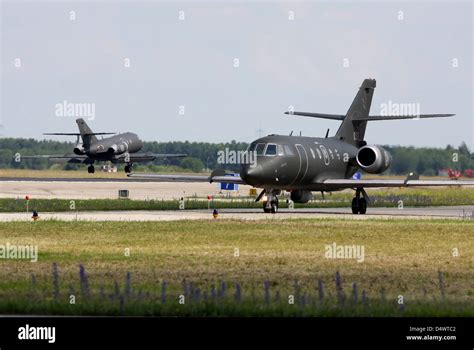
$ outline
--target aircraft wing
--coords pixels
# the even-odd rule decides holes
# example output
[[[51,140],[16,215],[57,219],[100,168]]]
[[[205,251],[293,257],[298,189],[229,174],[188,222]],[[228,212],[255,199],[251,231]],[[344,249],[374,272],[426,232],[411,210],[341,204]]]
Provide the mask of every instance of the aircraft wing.
[[[26,155],[20,157],[24,160],[39,159],[46,159],[53,162],[58,162],[81,163],[88,163],[90,159],[87,155],[80,155],[72,154],[70,155],[34,155],[30,156]],[[131,153],[130,156],[130,162],[146,162],[155,160],[156,158],[175,157],[186,157],[186,154],[163,154],[141,153]],[[124,158],[119,158],[119,162],[124,162]]]
[[[212,174],[209,176],[201,175],[182,175],[156,174],[134,173],[126,175],[131,178],[153,180],[159,182],[206,182],[213,183],[211,182],[223,183],[246,184],[239,176],[217,175],[213,176]]]
[[[88,157],[84,155],[78,155],[72,154],[74,155],[34,155],[30,156],[26,155],[22,155],[21,158],[23,160],[44,159],[46,159],[53,162],[57,162],[78,163],[88,163],[89,157]]]
[[[336,188],[359,188],[382,187],[393,187],[438,186],[474,186],[474,180],[397,180],[369,179],[365,180],[343,179],[328,179],[322,182],[325,185]]]
[[[177,158],[186,157],[189,155],[185,154],[163,154],[143,153],[131,153],[130,156],[130,161],[133,162],[146,162],[153,161],[157,158]]]

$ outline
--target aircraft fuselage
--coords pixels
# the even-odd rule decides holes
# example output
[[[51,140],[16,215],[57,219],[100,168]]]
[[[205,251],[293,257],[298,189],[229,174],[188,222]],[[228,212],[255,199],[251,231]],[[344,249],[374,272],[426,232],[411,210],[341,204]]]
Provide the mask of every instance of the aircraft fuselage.
[[[324,138],[278,135],[270,135],[251,142],[248,152],[256,152],[256,161],[251,164],[242,164],[240,174],[242,179],[252,186],[290,191],[300,189],[316,191],[327,190],[321,183],[324,179],[333,178],[350,178],[359,168],[354,160],[358,152],[358,148],[334,137]]]
[[[127,132],[122,134],[115,135],[111,137],[102,139],[90,144],[86,150],[85,154],[91,158],[98,160],[115,160],[119,158],[123,155],[137,152],[142,149],[143,143],[136,134]]]

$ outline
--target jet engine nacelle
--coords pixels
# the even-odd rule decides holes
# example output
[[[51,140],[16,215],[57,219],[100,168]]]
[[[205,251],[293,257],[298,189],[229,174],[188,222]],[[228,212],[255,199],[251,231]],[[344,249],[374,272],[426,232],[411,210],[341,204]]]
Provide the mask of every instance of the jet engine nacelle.
[[[114,144],[108,148],[108,153],[113,154],[122,154],[128,151],[128,143],[124,142],[121,142],[117,144]]]
[[[84,155],[86,153],[82,143],[78,143],[73,150],[73,152],[77,155]]]
[[[296,203],[305,203],[309,202],[312,198],[312,194],[311,191],[303,190],[295,190],[291,192],[291,200]]]
[[[371,146],[365,146],[359,149],[356,158],[357,163],[361,169],[368,173],[375,174],[382,173],[390,167],[392,160],[390,153],[383,148],[379,146],[369,145]]]

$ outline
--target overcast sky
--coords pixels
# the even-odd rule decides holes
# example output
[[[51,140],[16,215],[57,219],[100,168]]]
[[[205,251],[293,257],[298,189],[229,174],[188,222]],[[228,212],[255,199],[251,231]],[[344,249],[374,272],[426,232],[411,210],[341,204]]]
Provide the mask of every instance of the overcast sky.
[[[369,125],[366,137],[368,143],[444,147],[448,144],[459,145],[464,139],[473,150],[473,12],[471,3],[427,2],[412,4],[401,2],[380,3],[374,2],[213,2],[85,2],[1,3],[1,134],[5,137],[23,137],[44,138],[43,132],[76,132],[75,116],[57,115],[57,103],[88,103],[95,107],[95,114],[89,124],[94,131],[132,131],[149,141],[250,141],[263,134],[296,132],[308,136],[323,136],[329,127],[333,135],[340,122],[283,115],[290,105],[301,111],[342,114],[346,112],[363,78],[374,77],[378,81],[370,113],[379,115],[384,102],[418,104],[421,113],[457,113],[452,119],[374,122]]]

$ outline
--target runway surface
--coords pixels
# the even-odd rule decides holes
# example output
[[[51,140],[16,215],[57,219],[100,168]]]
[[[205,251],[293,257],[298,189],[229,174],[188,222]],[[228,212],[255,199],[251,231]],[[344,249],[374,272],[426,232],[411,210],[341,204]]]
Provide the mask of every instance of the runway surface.
[[[229,196],[236,197],[249,194],[250,186],[239,186],[239,191],[220,191],[219,184],[199,183],[172,183],[122,178],[28,178],[0,177],[0,198],[23,198],[28,194],[30,198],[57,199],[118,199],[118,190],[129,189],[130,198],[140,200],[163,199],[176,199],[182,197],[204,197],[211,195],[216,198]],[[270,219],[275,220],[293,218],[321,218],[330,217],[354,219],[383,218],[413,218],[428,219],[433,218],[474,219],[474,206],[456,206],[451,207],[407,208],[401,209],[395,208],[369,208],[367,215],[353,215],[349,208],[328,208],[282,209],[276,214],[266,214],[260,209],[220,209],[219,219],[257,220]],[[187,220],[212,219],[211,211],[205,210],[175,210],[171,211],[107,211],[40,213],[41,219],[107,221],[124,221]],[[0,221],[31,221],[31,213],[0,213]]]
[[[200,197],[204,198],[210,195],[217,197],[248,195],[251,186],[239,185],[239,191],[223,191],[226,193],[220,193],[219,184],[215,183],[180,183],[160,182],[145,180],[133,180],[125,178],[25,178],[0,177],[0,198],[23,198],[28,194],[31,198],[46,199],[118,199],[118,190],[129,189],[130,199],[142,200],[161,199],[177,199],[183,197]]]
[[[452,207],[408,208],[401,209],[395,208],[369,208],[367,215],[352,215],[349,208],[293,209],[282,209],[276,214],[267,214],[259,209],[221,209],[217,220],[227,219],[246,220],[262,220],[266,219],[273,220],[307,218],[341,218],[359,220],[377,218],[430,219],[443,218],[457,220],[474,220],[474,206],[457,206]],[[91,221],[165,221],[188,220],[213,220],[212,211],[204,210],[175,210],[173,211],[107,211],[85,212],[74,212],[40,213],[40,220],[52,219],[70,221],[78,220]],[[32,221],[30,213],[0,213],[0,221]]]

